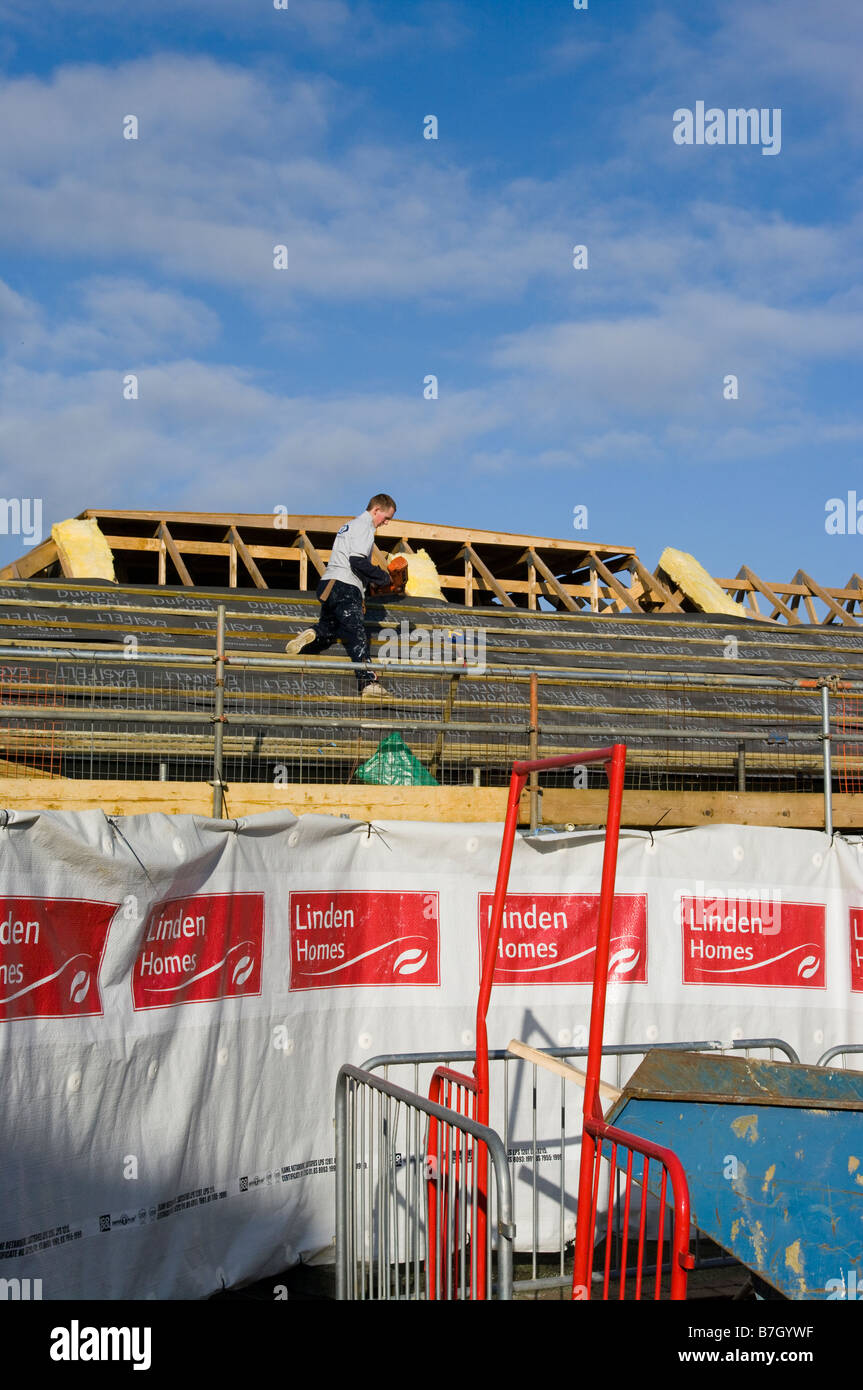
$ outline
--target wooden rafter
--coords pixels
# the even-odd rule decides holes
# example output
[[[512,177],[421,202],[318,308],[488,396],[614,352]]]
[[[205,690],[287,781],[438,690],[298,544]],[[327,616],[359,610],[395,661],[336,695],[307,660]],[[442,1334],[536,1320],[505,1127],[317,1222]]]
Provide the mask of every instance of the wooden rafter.
[[[805,572],[800,569],[795,576],[795,582],[801,582],[805,584],[814,596],[818,597],[823,604],[827,607],[831,614],[839,618],[842,623],[847,626],[859,626],[857,619],[844,609],[829,592],[820,585]]]
[[[588,551],[612,558],[635,553],[634,547],[595,543],[589,547],[566,540],[429,523],[408,521],[397,516],[387,523],[387,537],[405,536],[414,541],[435,541],[474,545],[515,547],[539,544],[543,550],[560,550],[569,555],[576,551],[586,555]],[[113,520],[219,527],[235,524],[242,530],[273,530],[273,513],[239,514],[197,512],[185,513],[99,509],[87,509],[80,514],[80,518],[94,518],[99,522]],[[292,525],[305,533],[317,531],[333,534],[352,517],[323,515],[292,515]]]
[[[515,609],[516,605],[473,548],[469,545],[465,545],[460,553],[468,557],[472,565],[479,573],[485,582],[486,587],[500,600],[503,606]]]
[[[228,536],[251,576],[256,587],[265,590],[268,586],[247,546],[239,534],[235,526],[230,526]]]
[[[165,546],[170,557],[184,586],[194,587],[194,583],[170,532],[165,522],[161,520],[158,533]]]
[[[46,568],[59,559],[56,543],[50,537],[21,557],[0,569],[0,579],[26,579]]]
[[[857,605],[863,606],[863,579],[858,573],[854,572],[845,586],[847,590],[859,590],[859,596],[850,598],[846,600],[846,609],[855,616],[854,610]]]
[[[672,593],[655,574],[651,574],[635,555],[632,559],[632,565],[636,575],[640,579],[646,593],[652,592],[662,601],[662,611],[671,611],[684,612],[682,606],[675,598]]]
[[[446,599],[471,607],[479,589],[491,592],[506,608],[523,607],[535,612],[541,595],[568,613],[680,612],[689,606],[677,586],[645,567],[633,548],[422,523],[394,518],[386,530],[387,554],[375,549],[374,558],[384,565],[396,552],[410,555],[423,545],[436,565]],[[174,583],[174,569],[185,587],[221,585],[226,568],[232,590],[249,575],[256,588],[266,589],[269,583],[306,590],[323,571],[334,535],[347,518],[322,515],[292,516],[295,536],[274,528],[273,514],[177,513],[88,509],[79,516],[96,520],[122,569],[138,583]],[[716,578],[716,584],[748,605],[751,615],[765,622],[769,604],[770,620],[794,625],[834,623],[863,626],[863,577],[854,573],[844,588],[826,587],[799,572],[794,581],[768,584],[746,566],[735,579]],[[60,563],[57,548],[50,538],[0,568],[0,579],[25,581]]]
[[[296,538],[294,544],[303,550],[308,556],[317,571],[319,577],[323,575],[326,565],[317,550],[304,531],[301,531]]]
[[[521,561],[528,559],[529,563],[541,574],[548,586],[570,612],[579,612],[578,607],[573,599],[566,591],[545,562],[532,548],[528,548],[521,557]]]
[[[598,556],[591,555],[591,564],[599,575],[613,592],[618,596],[622,603],[636,613],[641,613],[645,611],[631,590],[626,588],[616,576],[608,568]]]
[[[776,592],[753,571],[748,566],[743,565],[738,573],[738,577],[744,577],[751,586],[750,592],[754,590],[762,594],[773,606],[773,611],[769,619],[774,620],[777,612],[782,613],[790,624],[797,625],[800,621],[797,613],[787,606]]]

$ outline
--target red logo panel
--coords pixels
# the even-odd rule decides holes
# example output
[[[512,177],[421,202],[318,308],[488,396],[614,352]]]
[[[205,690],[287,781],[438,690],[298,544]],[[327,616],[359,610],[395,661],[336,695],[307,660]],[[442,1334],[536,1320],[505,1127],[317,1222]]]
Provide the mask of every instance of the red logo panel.
[[[494,980],[496,984],[592,984],[600,897],[596,894],[535,894],[509,894],[505,901]],[[615,895],[612,918],[608,979],[646,982],[647,926],[647,902],[644,894]],[[490,924],[493,894],[478,895],[480,954],[481,963]]]
[[[332,892],[296,892],[290,893],[291,990],[368,986],[439,985],[439,901],[437,892],[362,891],[336,891]]]
[[[226,893],[179,898],[155,904],[149,915],[132,975],[133,1004],[136,1011],[234,997],[260,994],[263,944],[264,896],[258,893]]]
[[[37,1017],[52,1018],[100,1015],[103,1011],[98,977],[110,924],[119,904],[85,900],[0,897],[0,1020]]]
[[[851,988],[853,992],[863,992],[863,908],[851,908],[849,921],[850,938]]]
[[[762,986],[778,988],[823,988],[825,984],[825,905],[738,898],[715,898],[681,895],[680,907],[683,942],[683,983],[688,984],[708,984]]]

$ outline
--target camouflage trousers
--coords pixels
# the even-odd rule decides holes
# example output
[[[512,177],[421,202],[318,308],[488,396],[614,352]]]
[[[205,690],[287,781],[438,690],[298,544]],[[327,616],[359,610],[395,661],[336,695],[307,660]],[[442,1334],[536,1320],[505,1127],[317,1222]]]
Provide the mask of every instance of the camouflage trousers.
[[[342,642],[352,662],[366,663],[366,670],[355,670],[359,691],[377,679],[370,665],[370,646],[364,623],[364,600],[360,590],[351,585],[336,580],[327,599],[323,601],[320,620],[315,627],[316,636],[314,641],[305,648],[303,653],[312,655],[325,651],[338,640]],[[322,580],[316,588],[319,600],[329,581]]]

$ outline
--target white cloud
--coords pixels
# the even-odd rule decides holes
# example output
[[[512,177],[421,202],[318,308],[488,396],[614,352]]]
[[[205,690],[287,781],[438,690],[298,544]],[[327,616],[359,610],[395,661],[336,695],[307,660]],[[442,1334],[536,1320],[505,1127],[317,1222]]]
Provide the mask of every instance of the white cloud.
[[[491,353],[494,365],[521,373],[541,384],[567,382],[586,418],[596,421],[612,411],[625,418],[674,414],[682,417],[729,408],[721,395],[725,375],[738,375],[742,388],[735,408],[744,413],[756,406],[778,409],[789,392],[799,391],[798,367],[863,352],[863,309],[858,308],[777,308],[721,292],[682,291],[661,299],[656,312],[539,326],[503,338]]]
[[[411,18],[393,18],[393,11],[365,0],[291,0],[287,9],[276,10],[271,0],[140,0],[134,15],[113,0],[59,0],[0,0],[0,19],[13,31],[37,32],[46,25],[63,26],[64,33],[101,31],[126,40],[159,36],[159,26],[176,24],[186,34],[211,40],[217,34],[249,47],[305,47],[324,50],[330,59],[346,65],[383,56],[410,46],[445,50],[463,42],[468,32],[463,7],[441,0],[421,5],[415,0],[407,11]],[[130,22],[137,26],[130,34]]]
[[[417,129],[392,150],[366,142],[362,98],[327,78],[296,77],[277,86],[259,72],[198,58],[163,55],[108,68],[66,67],[49,79],[15,78],[0,84],[0,240],[8,248],[24,243],[58,263],[73,259],[123,277],[146,271],[243,292],[268,315],[282,315],[299,300],[404,299],[452,309],[470,300],[513,301],[529,286],[590,305],[650,302],[674,285],[722,283],[790,298],[860,264],[860,224],[799,226],[778,214],[758,215],[717,197],[669,210],[609,188],[602,170],[584,168],[575,184],[567,170],[548,180],[521,178],[483,188]],[[590,245],[591,272],[578,275],[570,267],[571,246],[578,240]],[[137,114],[141,133],[137,142],[121,138],[124,115]],[[273,270],[273,247],[288,245],[289,268]]]
[[[121,376],[105,370],[69,377],[14,367],[5,372],[0,399],[0,488],[5,496],[42,496],[46,527],[89,506],[210,510],[267,511],[282,502],[292,511],[321,510],[324,497],[359,493],[382,476],[415,482],[423,473],[440,480],[458,476],[466,444],[510,422],[515,409],[487,392],[460,392],[436,403],[402,396],[337,395],[327,400],[305,397],[288,398],[265,391],[238,369],[204,366],[193,361],[175,361],[140,373],[138,400],[123,400]]]
[[[122,364],[126,369],[167,354],[173,357],[180,347],[198,347],[209,344],[219,336],[220,326],[217,315],[205,304],[175,290],[159,289],[137,280],[98,276],[70,286],[53,318],[37,302],[19,294],[0,280],[0,342],[8,361],[46,360],[56,366],[64,362]]]

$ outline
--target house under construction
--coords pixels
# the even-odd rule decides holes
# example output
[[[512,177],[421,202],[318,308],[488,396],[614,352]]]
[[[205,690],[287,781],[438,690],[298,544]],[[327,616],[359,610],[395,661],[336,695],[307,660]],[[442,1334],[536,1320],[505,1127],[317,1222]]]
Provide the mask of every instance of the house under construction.
[[[770,582],[745,565],[734,578],[712,577],[685,553],[667,549],[651,570],[632,548],[392,520],[376,562],[405,553],[412,577],[405,598],[366,602],[373,659],[386,665],[387,704],[370,709],[357,700],[354,676],[340,646],[323,656],[289,659],[284,643],[318,616],[314,591],[343,517],[89,511],[3,569],[0,590],[0,780],[5,807],[187,812],[235,817],[278,807],[370,819],[501,820],[511,761],[624,741],[628,750],[624,822],[645,827],[730,822],[859,829],[862,809],[860,693],[863,688],[863,579],[853,574],[844,589],[826,588],[801,569],[789,582]],[[605,814],[601,775],[579,768],[547,777],[525,794],[522,820],[542,825],[593,825]]]

